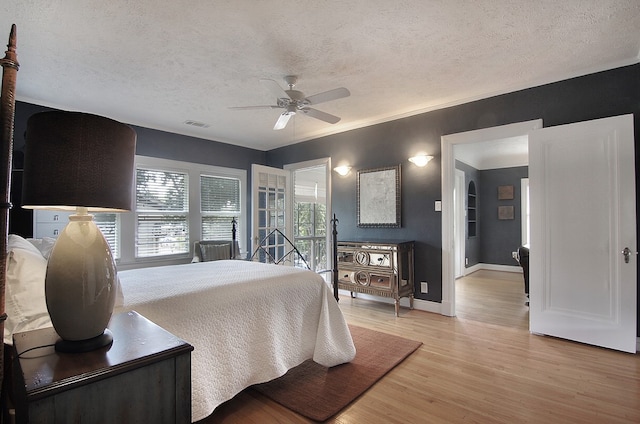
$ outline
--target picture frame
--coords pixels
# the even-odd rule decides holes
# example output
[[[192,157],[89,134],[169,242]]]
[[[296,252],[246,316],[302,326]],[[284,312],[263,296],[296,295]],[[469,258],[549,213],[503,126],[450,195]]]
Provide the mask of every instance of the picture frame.
[[[498,200],[510,200],[514,199],[514,186],[512,185],[504,185],[502,186],[498,186]]]
[[[498,219],[501,220],[511,220],[515,219],[514,210],[514,206],[510,205],[512,206],[498,206]]]
[[[401,224],[401,165],[396,166],[361,170],[357,172],[357,226],[361,228],[399,228]]]

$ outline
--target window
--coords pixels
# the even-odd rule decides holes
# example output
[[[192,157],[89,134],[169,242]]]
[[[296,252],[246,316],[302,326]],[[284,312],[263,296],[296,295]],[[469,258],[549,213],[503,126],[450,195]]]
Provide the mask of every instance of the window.
[[[240,180],[236,178],[219,177],[210,175],[201,175],[200,179],[201,217],[202,239],[218,239],[229,240],[232,238],[231,229],[231,221],[241,215]]]
[[[194,242],[203,239],[231,239],[232,219],[237,221],[237,238],[241,251],[246,243],[243,239],[243,228],[246,223],[245,201],[246,191],[246,170],[229,168],[140,156],[136,156],[134,210],[128,213],[112,214],[100,214],[99,225],[113,249],[117,249],[121,269],[136,267],[141,263],[150,262],[167,264],[182,263],[191,258]]]
[[[114,259],[120,259],[120,254],[119,242],[120,234],[120,226],[118,220],[119,214],[113,213],[94,213],[94,221],[103,234],[111,249],[112,253]]]
[[[189,235],[188,216],[189,212],[188,189],[188,174],[184,172],[140,168],[136,168],[136,175],[136,257],[143,257],[158,256],[185,253],[189,252]]]

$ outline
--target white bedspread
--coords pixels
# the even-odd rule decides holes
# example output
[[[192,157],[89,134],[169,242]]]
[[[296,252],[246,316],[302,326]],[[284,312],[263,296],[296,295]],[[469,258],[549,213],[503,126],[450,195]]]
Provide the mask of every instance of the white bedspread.
[[[355,349],[346,322],[327,284],[315,273],[291,267],[265,264],[254,262],[228,260],[120,271],[119,275],[124,294],[124,304],[113,313],[134,310],[194,346],[192,357],[192,420],[197,421],[211,414],[216,407],[251,385],[271,380],[282,375],[289,369],[310,358],[327,367],[351,361],[355,355]]]

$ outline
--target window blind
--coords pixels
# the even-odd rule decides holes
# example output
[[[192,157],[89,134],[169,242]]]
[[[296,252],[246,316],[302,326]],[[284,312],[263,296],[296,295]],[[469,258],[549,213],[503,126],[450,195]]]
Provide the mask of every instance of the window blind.
[[[145,257],[185,253],[189,252],[189,239],[188,216],[189,207],[188,198],[188,174],[184,172],[137,168],[136,173],[136,224],[137,234],[135,246],[136,250],[136,257]]]
[[[200,182],[201,213],[202,217],[202,240],[223,239],[229,240],[232,238],[231,227],[231,223],[232,219],[241,215],[241,187],[240,180],[236,178],[221,177],[209,175],[201,175]]]
[[[103,234],[111,249],[114,259],[120,259],[120,254],[118,242],[120,234],[119,233],[119,226],[117,222],[117,218],[118,214],[114,213],[94,213],[94,221]]]

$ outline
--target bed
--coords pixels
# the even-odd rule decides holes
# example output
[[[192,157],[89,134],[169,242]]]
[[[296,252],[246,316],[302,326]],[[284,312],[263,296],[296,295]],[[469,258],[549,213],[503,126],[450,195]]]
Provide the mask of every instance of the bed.
[[[114,313],[134,310],[194,346],[192,354],[192,421],[200,420],[211,414],[216,407],[249,386],[276,378],[308,359],[328,367],[351,361],[355,355],[355,349],[347,325],[327,283],[318,275],[310,271],[286,266],[236,260],[214,261],[136,269],[118,272],[121,292],[117,299]],[[46,258],[54,240],[48,239],[27,240],[10,234],[6,306],[9,317],[5,326],[4,341],[9,344],[13,333],[51,326],[44,298],[44,275],[46,271]]]

